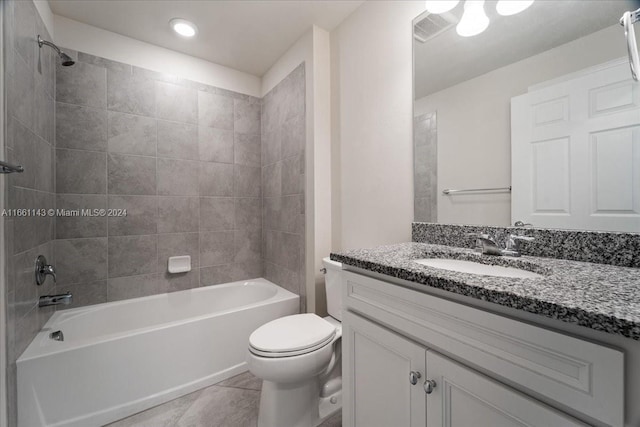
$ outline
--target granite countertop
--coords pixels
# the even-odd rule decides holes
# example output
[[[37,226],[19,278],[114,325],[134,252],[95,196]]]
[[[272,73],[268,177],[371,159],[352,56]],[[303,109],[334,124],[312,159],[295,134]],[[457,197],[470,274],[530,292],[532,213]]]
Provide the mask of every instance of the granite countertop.
[[[352,250],[331,254],[330,258],[346,265],[425,285],[431,287],[572,323],[613,334],[619,334],[635,340],[640,340],[640,268],[633,268],[549,258],[525,256],[517,258],[477,254],[471,249],[421,243],[405,243],[367,249]],[[485,264],[515,267],[541,274],[541,278],[519,278],[484,276],[431,268],[412,261],[421,258],[449,258],[475,261]]]

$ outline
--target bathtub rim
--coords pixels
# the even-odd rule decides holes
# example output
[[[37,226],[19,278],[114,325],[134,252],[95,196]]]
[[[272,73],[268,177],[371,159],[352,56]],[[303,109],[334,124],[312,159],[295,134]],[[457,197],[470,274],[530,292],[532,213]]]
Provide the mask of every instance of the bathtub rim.
[[[299,299],[300,296],[264,278],[255,278],[215,285],[210,285],[173,292],[169,292],[134,298],[96,304],[64,310],[56,311],[43,326],[21,355],[17,358],[16,363],[51,356],[104,342],[108,342],[145,333],[162,328],[180,325],[220,316],[236,311],[242,311],[280,301],[291,299]],[[266,299],[228,309],[172,321],[159,323],[148,326],[98,336],[83,340],[62,342],[51,340],[48,335],[55,327],[60,318],[74,317],[86,312],[103,310],[110,306],[135,304],[137,302],[164,298],[168,295],[183,293],[198,293],[223,288],[243,285],[249,282],[254,282],[264,285],[272,286],[276,288],[275,294]],[[44,341],[49,345],[40,345]]]

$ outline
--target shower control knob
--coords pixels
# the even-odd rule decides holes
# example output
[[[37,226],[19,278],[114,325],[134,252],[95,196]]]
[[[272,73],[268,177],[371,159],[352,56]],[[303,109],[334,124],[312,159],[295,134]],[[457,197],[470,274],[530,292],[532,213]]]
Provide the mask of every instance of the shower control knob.
[[[419,379],[420,377],[421,379],[421,373],[417,371],[411,371],[409,376],[410,382],[412,385],[416,385]]]
[[[431,394],[435,388],[436,388],[437,384],[434,380],[428,379],[427,379],[424,384],[424,389],[426,394]]]

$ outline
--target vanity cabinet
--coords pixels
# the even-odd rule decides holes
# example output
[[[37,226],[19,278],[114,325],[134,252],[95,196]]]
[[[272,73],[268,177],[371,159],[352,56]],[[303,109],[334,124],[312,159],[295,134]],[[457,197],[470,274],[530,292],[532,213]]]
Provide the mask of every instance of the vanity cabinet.
[[[622,426],[624,422],[623,353],[615,349],[582,340],[384,281],[343,270],[343,424],[350,427],[480,426],[568,426],[601,425]]]
[[[437,426],[463,427],[474,426],[547,426],[585,426],[581,422],[551,409],[545,405],[452,360],[354,314],[346,312],[343,332],[344,354],[349,380],[345,386],[345,402],[350,402],[343,412],[343,423],[348,426],[412,427]]]

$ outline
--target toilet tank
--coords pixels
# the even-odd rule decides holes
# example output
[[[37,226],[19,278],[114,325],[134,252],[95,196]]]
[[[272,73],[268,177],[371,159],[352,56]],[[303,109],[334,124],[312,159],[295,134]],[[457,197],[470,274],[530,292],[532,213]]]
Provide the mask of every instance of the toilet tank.
[[[342,302],[341,279],[341,274],[342,264],[338,262],[332,261],[328,258],[323,258],[323,265],[326,270],[325,279],[325,287],[327,303],[327,311],[330,316],[338,320],[342,321]]]

